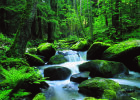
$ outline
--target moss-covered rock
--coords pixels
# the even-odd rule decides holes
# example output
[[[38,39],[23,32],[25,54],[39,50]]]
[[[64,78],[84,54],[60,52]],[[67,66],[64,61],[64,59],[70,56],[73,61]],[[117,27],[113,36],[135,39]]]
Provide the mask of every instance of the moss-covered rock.
[[[87,60],[101,59],[102,54],[107,48],[111,46],[111,45],[106,43],[100,42],[97,42],[93,43],[90,47],[87,52]]]
[[[9,68],[16,67],[17,68],[23,66],[29,66],[29,65],[25,59],[19,58],[7,58],[7,59],[0,61],[0,65],[4,67],[2,68],[6,68],[11,67]]]
[[[84,81],[80,84],[79,84],[78,88],[79,86],[79,92],[80,92],[89,96],[92,96],[96,98],[103,98],[110,99],[114,98],[112,99],[116,98],[116,92],[120,89],[120,85],[116,82],[112,80],[98,77],[94,77],[96,78],[89,79],[85,81]],[[112,93],[109,93],[110,92]]]
[[[28,48],[27,51],[28,53],[33,54],[37,54],[37,48]]]
[[[25,53],[24,56],[27,61],[28,62],[30,66],[40,66],[45,64],[45,63],[42,59],[35,55],[27,53]]]
[[[87,72],[83,72],[76,74],[72,75],[70,79],[70,81],[71,81],[75,82],[80,83],[88,79],[89,75],[90,72],[86,71]]]
[[[88,71],[90,72],[90,76],[93,77],[104,77],[109,78],[117,76],[118,74],[122,74],[126,75],[128,74],[128,70],[125,66],[125,65],[119,62],[110,61],[102,60],[92,60],[87,62],[86,62],[80,65],[79,66],[79,70],[82,71]]]
[[[37,54],[44,56],[45,56],[46,60],[48,61],[50,58],[51,57],[54,55],[55,55],[56,52],[55,47],[52,43],[42,43],[38,46],[37,50]]]
[[[136,68],[133,62],[132,63],[133,58],[139,55],[140,55],[140,40],[129,40],[127,41],[121,42],[118,44],[116,44],[112,46],[105,50],[102,56],[102,59],[116,61],[124,63],[130,70],[136,71],[138,70],[137,66]]]
[[[48,62],[48,64],[58,64],[63,63],[69,61],[64,57],[65,56],[60,54],[58,55],[52,56]]]
[[[136,56],[133,60],[134,64],[137,68],[138,70],[136,71],[140,72],[140,55],[138,56]]]
[[[89,50],[87,49],[91,46],[90,45],[87,41],[88,40],[86,40],[78,42],[71,47],[72,50],[80,51],[84,51]]]
[[[110,100],[108,99],[97,99],[93,97],[87,97],[83,99],[86,100]]]
[[[48,80],[64,80],[69,77],[71,73],[70,69],[69,69],[65,67],[57,66],[54,66],[44,69],[44,77],[49,77]]]
[[[32,99],[35,100],[46,100],[46,98],[44,94],[40,93],[39,93]]]

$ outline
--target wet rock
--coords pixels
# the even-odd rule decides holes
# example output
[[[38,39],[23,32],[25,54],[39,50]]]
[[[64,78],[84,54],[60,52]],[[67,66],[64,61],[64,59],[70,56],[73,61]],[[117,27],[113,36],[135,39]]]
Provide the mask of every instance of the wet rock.
[[[92,96],[96,98],[104,98],[108,99],[113,100],[116,98],[116,92],[120,89],[120,85],[116,82],[112,80],[98,77],[94,77],[96,78],[89,79],[80,83],[78,87],[79,87],[79,92],[80,92],[88,96]]]
[[[77,83],[81,83],[83,81],[87,80],[89,76],[89,73],[91,72],[85,71],[87,72],[83,72],[76,74],[72,75],[70,79],[70,81],[77,82]]]
[[[59,55],[52,56],[48,62],[48,64],[60,64],[68,61],[63,55],[59,54]]]
[[[45,63],[42,59],[35,55],[27,53],[25,53],[24,56],[27,61],[28,62],[30,66],[40,66],[45,64]]]
[[[87,52],[87,60],[101,59],[101,57],[104,51],[112,45],[106,43],[100,42],[96,42],[94,43],[90,46],[90,47]]]
[[[49,77],[48,80],[64,80],[69,77],[71,73],[70,69],[69,69],[65,67],[57,66],[54,66],[44,69],[44,77]]]
[[[138,56],[139,54],[140,56],[140,40],[129,40],[127,41],[121,42],[118,44],[116,44],[112,46],[105,50],[102,56],[102,59],[107,60],[116,61],[124,63],[126,66],[127,67],[131,70],[136,71],[140,70],[134,65],[133,61],[134,57]]]
[[[37,48],[27,48],[27,53],[33,54],[37,54]]]
[[[79,69],[81,72],[84,71],[88,71],[90,72],[90,76],[93,77],[102,77],[109,78],[113,77],[118,76],[118,74],[128,75],[128,72],[129,74],[127,67],[126,69],[125,65],[119,62],[110,61],[102,60],[92,60],[87,62],[86,62],[80,65],[79,64]]]
[[[48,61],[51,57],[55,55],[56,52],[55,47],[52,43],[43,43],[39,45],[37,49],[37,54],[40,55],[45,56],[46,59],[44,60]]]
[[[83,40],[83,41],[78,42],[71,47],[72,50],[80,51],[84,51],[89,50],[87,49],[91,46],[90,45],[87,40]]]
[[[140,72],[140,55],[138,56],[137,56],[131,61],[134,62],[134,66],[136,66],[138,70],[136,71],[139,72]]]
[[[126,100],[124,99],[131,100],[133,96],[133,98],[137,98],[137,100],[140,99],[140,98],[138,98],[140,94],[140,88],[134,86],[122,85],[121,86],[121,90],[118,91],[117,96],[117,100]]]
[[[78,83],[70,83],[68,85],[67,83],[64,87],[63,85],[63,88],[65,91],[73,92],[77,92],[79,90],[78,87]]]

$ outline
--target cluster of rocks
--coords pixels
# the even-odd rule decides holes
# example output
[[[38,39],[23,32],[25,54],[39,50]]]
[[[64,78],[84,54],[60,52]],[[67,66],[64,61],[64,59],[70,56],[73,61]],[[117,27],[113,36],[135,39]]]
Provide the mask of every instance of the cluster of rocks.
[[[102,98],[102,99],[106,98],[110,100],[113,100],[117,98],[117,92],[121,90],[121,86],[116,82],[107,78],[117,77],[121,78],[127,76],[129,73],[128,69],[129,70],[140,72],[140,40],[130,40],[122,42],[118,44],[113,44],[113,45],[101,42],[97,42],[93,43],[90,47],[87,41],[82,41],[77,43],[71,47],[71,49],[76,50],[82,50],[80,51],[88,50],[87,53],[87,60],[90,60],[78,66],[80,73],[79,73],[72,75],[70,69],[60,66],[53,66],[45,69],[44,71],[44,75],[45,77],[49,77],[49,80],[64,80],[68,78],[71,75],[70,79],[71,81],[79,83],[79,92],[80,92],[88,96],[91,96],[97,98]],[[56,49],[55,51],[55,47],[51,44],[47,43],[44,43],[40,45],[39,46],[36,51],[36,54],[44,57],[45,61],[48,61],[48,64],[57,64],[62,63],[68,61],[64,58],[64,54],[55,55]],[[27,61],[31,62],[31,64],[43,65],[45,63],[36,57],[32,60],[29,59],[33,59],[33,55],[32,57],[31,54],[25,54]],[[88,78],[91,77],[91,79]],[[95,100],[97,99],[92,99]]]

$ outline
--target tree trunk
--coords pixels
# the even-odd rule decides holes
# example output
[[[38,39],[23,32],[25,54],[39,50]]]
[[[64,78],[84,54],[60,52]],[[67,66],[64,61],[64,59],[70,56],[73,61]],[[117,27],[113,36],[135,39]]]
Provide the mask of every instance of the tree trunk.
[[[40,17],[38,17],[38,38],[41,39],[43,38],[42,29],[42,22]],[[37,16],[41,16],[41,12],[39,11],[37,11]]]
[[[120,0],[116,0],[115,7],[115,12],[113,12],[112,19],[112,25],[116,30],[116,34],[118,34],[119,28],[120,27],[119,24],[119,4]],[[113,4],[113,3],[112,2],[112,4]],[[112,10],[113,10],[113,9],[112,8]]]
[[[93,24],[92,26],[93,22],[92,9],[91,0],[90,1],[90,12],[89,17],[90,15],[89,19],[90,18],[89,20],[90,24],[90,32],[91,40],[93,40]]]
[[[14,42],[11,46],[9,50],[7,52],[7,56],[10,57],[22,57],[25,52],[26,48],[26,45],[28,41],[31,36],[31,25],[33,21],[35,15],[37,2],[35,0],[34,4],[32,4],[32,0],[26,0],[27,4],[26,3],[26,7],[22,16],[19,28],[17,31],[17,32]]]
[[[4,8],[0,8],[0,17],[1,15],[0,22],[0,29],[3,34],[7,34],[8,29],[7,28],[7,23],[5,22],[7,19],[7,12]],[[2,0],[4,1],[1,1],[3,6],[6,6],[7,4],[7,0]]]

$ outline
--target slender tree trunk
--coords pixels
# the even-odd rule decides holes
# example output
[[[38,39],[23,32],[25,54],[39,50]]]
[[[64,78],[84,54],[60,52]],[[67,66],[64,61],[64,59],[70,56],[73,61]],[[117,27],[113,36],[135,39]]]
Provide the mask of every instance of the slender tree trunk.
[[[83,22],[81,18],[81,13],[79,14],[78,8],[77,8],[77,16],[78,16],[80,23],[81,28],[84,34],[82,34],[85,37],[85,30],[84,30],[84,27],[82,22]],[[77,7],[78,7],[78,3],[76,1]],[[82,1],[79,1],[82,2]],[[80,9],[81,12],[81,9]],[[81,5],[80,6],[81,6]],[[81,8],[81,7],[80,7]],[[77,29],[76,30],[77,30]]]
[[[55,22],[48,22],[48,40],[47,41],[51,43],[55,42],[54,41],[54,36],[56,32],[56,26],[57,26]],[[57,0],[50,0],[50,6],[53,11],[57,12]],[[57,14],[56,12],[55,17]]]
[[[106,10],[108,9],[105,9],[104,13],[106,25],[108,28],[108,22],[107,11]],[[105,1],[104,2],[104,6],[107,7]]]
[[[118,34],[119,28],[120,27],[119,24],[120,24],[119,21],[119,6],[120,0],[116,0],[115,7],[115,11],[112,16],[112,25],[116,30],[116,36]]]
[[[43,38],[42,27],[42,22],[40,17],[38,17],[38,38],[42,39]],[[39,11],[37,11],[37,16],[41,16],[41,12]]]
[[[90,34],[92,40],[93,38],[93,24],[92,26],[93,22],[92,9],[91,0],[90,1],[90,15],[89,13],[90,18],[89,16],[90,20],[89,18],[90,24]]]
[[[34,4],[32,4],[32,0],[26,0],[27,4],[26,3],[26,7],[22,16],[19,28],[17,31],[17,32],[14,42],[10,48],[7,52],[7,56],[18,57],[22,57],[25,52],[26,48],[26,45],[28,41],[31,36],[31,25],[33,21],[35,15],[37,2],[35,0]]]
[[[7,23],[5,22],[7,19],[7,11],[3,8],[0,9],[0,14],[1,18],[0,23],[1,32],[4,34],[7,34],[8,29],[7,28]],[[7,0],[0,1],[2,2],[2,5],[6,6],[7,4]]]

